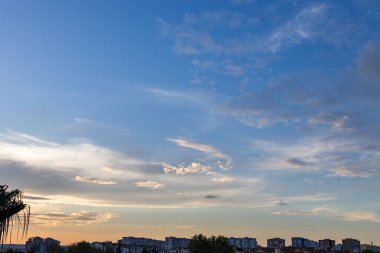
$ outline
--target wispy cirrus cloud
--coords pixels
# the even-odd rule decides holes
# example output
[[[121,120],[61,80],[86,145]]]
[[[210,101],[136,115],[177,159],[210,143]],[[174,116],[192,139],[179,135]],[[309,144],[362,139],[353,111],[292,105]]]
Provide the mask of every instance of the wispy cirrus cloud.
[[[315,5],[312,5],[305,8],[298,13],[290,20],[273,31],[267,41],[268,48],[271,52],[275,53],[281,50],[286,47],[299,44],[304,40],[310,39],[314,37],[318,33],[321,28],[322,22],[326,19],[327,15],[327,8],[328,8],[326,4],[319,4]]]
[[[117,182],[112,180],[101,180],[94,177],[88,177],[76,176],[74,179],[75,181],[80,182],[96,184],[103,185],[110,185],[117,184]]]
[[[321,216],[329,218],[355,222],[357,221],[380,222],[380,215],[376,213],[368,211],[358,210],[352,211],[348,211],[342,210],[338,208],[333,208],[322,206],[323,207],[318,207],[310,209],[299,210],[293,209],[295,210],[285,210],[273,212],[273,214],[278,215],[306,215]]]
[[[216,148],[210,145],[198,143],[188,139],[186,138],[180,137],[178,138],[168,138],[167,140],[172,142],[176,144],[181,147],[187,148],[199,151],[205,154],[211,159],[222,159],[223,161],[218,160],[218,167],[221,169],[230,169],[232,165],[232,161],[231,157],[223,153]]]

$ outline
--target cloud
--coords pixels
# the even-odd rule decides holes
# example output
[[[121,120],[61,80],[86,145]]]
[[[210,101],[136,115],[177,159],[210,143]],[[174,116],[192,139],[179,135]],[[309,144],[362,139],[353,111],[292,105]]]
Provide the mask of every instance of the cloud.
[[[212,181],[217,182],[223,183],[230,182],[234,181],[235,179],[232,177],[226,176],[222,176],[222,175],[219,177],[214,177],[212,180]]]
[[[294,165],[298,167],[304,167],[312,165],[312,163],[305,161],[302,160],[297,158],[287,158],[286,161],[287,162],[292,165]]]
[[[336,200],[338,198],[332,193],[316,193],[314,194],[309,194],[294,196],[281,197],[282,200],[286,203],[305,202],[323,202]]]
[[[305,210],[296,210],[292,211],[277,211],[273,212],[273,214],[278,215],[296,215],[294,216],[303,215],[309,215],[313,214],[309,211]]]
[[[259,22],[257,17],[252,17],[239,12],[235,12],[223,10],[213,12],[205,12],[199,15],[191,14],[185,14],[182,19],[182,22],[178,22],[176,25],[170,24],[160,17],[157,21],[162,35],[170,39],[173,43],[173,50],[178,54],[192,55],[209,54],[224,54],[232,51],[228,47],[231,38],[215,37],[213,31],[219,28],[234,30],[254,26]]]
[[[98,184],[111,183],[113,178],[121,178],[125,179],[137,177],[142,174],[138,170],[149,163],[142,160],[134,158],[120,152],[94,144],[88,140],[82,139],[75,139],[63,144],[43,140],[36,137],[25,134],[12,131],[8,131],[0,134],[0,160],[4,160],[22,163],[24,166],[37,170],[45,170],[47,169],[56,171],[77,173],[76,181],[97,183]]]
[[[33,196],[25,195],[23,198],[27,200],[49,200],[49,198],[38,196]]]
[[[117,182],[112,180],[103,180],[97,179],[93,177],[85,177],[77,176],[73,179],[78,182],[88,183],[104,185],[110,185],[117,184]]]
[[[284,206],[288,206],[288,203],[287,203],[282,200],[280,200],[277,204],[277,205]]]
[[[367,171],[363,170],[362,171],[353,169],[353,168],[342,167],[338,167],[334,169],[333,169],[331,174],[330,174],[331,176],[342,177],[351,177],[351,178],[355,177],[368,178],[376,174],[377,171],[375,169]]]
[[[351,211],[353,212],[348,212],[344,213],[344,219],[348,221],[365,221],[380,222],[380,215],[377,214],[372,212],[362,211]]]
[[[216,195],[205,195],[204,198],[209,199],[217,199],[220,197]]]
[[[332,113],[326,112],[322,111],[324,112],[320,112],[315,116],[313,116],[308,119],[308,122],[313,125],[324,124],[326,125],[330,125],[332,130],[339,131],[343,131],[352,132],[354,129],[348,127],[350,122],[350,117],[347,115],[340,115],[337,113]]]
[[[209,158],[214,159],[223,159],[224,161],[222,164],[219,160],[218,162],[219,168],[222,169],[230,169],[232,165],[232,159],[227,155],[223,153],[214,147],[210,145],[197,143],[191,140],[184,138],[180,137],[182,138],[168,138],[167,140],[172,142],[178,145],[179,146],[186,148],[197,150],[208,155]]]
[[[346,138],[340,138],[339,136],[321,137],[308,137],[302,138],[294,143],[287,144],[261,140],[257,140],[253,141],[252,151],[260,153],[260,157],[250,161],[251,166],[260,170],[287,170],[300,172],[322,172],[329,176],[350,177],[361,177],[366,178],[378,174],[380,169],[377,164],[380,160],[380,156],[377,148],[370,147],[366,147],[368,140],[357,136],[352,135]]]
[[[68,226],[87,225],[99,223],[104,223],[109,221],[114,215],[110,213],[98,213],[90,212],[85,210],[81,210],[81,211],[69,213],[56,212],[48,213],[34,213],[31,217],[30,223],[32,227],[47,227],[52,228],[50,227]]]
[[[197,228],[197,225],[177,225],[177,228],[184,229],[192,229]]]
[[[185,92],[176,90],[167,90],[159,88],[155,88],[149,87],[151,88],[147,88],[143,89],[143,91],[154,95],[160,98],[163,98],[165,102],[169,99],[170,102],[177,101],[181,101],[183,102],[184,100],[195,104],[205,104],[208,99],[206,94],[200,92],[196,93],[193,91],[189,91]]]
[[[371,96],[375,102],[380,90],[372,88],[354,87],[356,76],[352,73],[330,72],[327,78],[325,69],[311,71],[296,67],[295,73],[280,73],[273,79],[273,73],[262,69],[271,69],[270,64],[283,58],[275,56],[279,53],[306,42],[320,42],[328,46],[328,50],[336,53],[339,58],[348,58],[341,52],[333,51],[338,47],[349,48],[358,47],[371,35],[366,19],[353,21],[351,13],[340,5],[328,3],[298,4],[288,16],[278,12],[284,4],[279,2],[275,4],[256,4],[257,13],[249,15],[243,13],[224,11],[207,12],[199,14],[187,14],[178,22],[172,24],[160,19],[159,24],[164,35],[170,39],[176,52],[182,54],[194,55],[190,60],[193,67],[196,82],[204,84],[204,80],[214,80],[211,90],[218,90],[218,83],[224,87],[239,84],[239,91],[225,93],[229,97],[222,102],[215,96],[209,111],[222,117],[229,116],[248,126],[259,128],[267,128],[278,124],[285,125],[305,123],[330,125],[331,129],[338,132],[356,131],[355,127],[364,125],[358,117],[367,117],[360,114],[369,108],[355,109],[354,101],[361,100],[367,103],[366,97]],[[378,42],[369,41],[360,51],[357,63],[358,72],[377,81],[378,56]],[[277,18],[270,21],[266,19],[264,9],[273,7],[271,15]],[[218,27],[232,32],[220,33]],[[224,81],[226,74],[235,79]],[[258,63],[259,67],[252,63],[253,59]],[[180,95],[186,97],[188,91]],[[261,19],[268,22],[257,22]],[[351,39],[354,33],[356,39]],[[231,96],[235,92],[239,95]]]
[[[191,27],[191,23],[197,21],[190,15],[186,15],[184,18],[185,25],[181,26],[175,26],[168,23],[161,18],[160,17],[157,21],[160,27],[162,35],[166,36],[171,39],[174,43],[173,49],[176,53],[180,54],[191,55],[195,55],[203,53],[216,53],[221,51],[222,47],[212,38],[208,32],[204,31],[200,31]]]
[[[288,21],[283,25],[277,28],[270,36],[267,41],[268,48],[271,52],[276,53],[285,47],[300,44],[304,40],[310,39],[314,37],[317,30],[321,29],[321,23],[325,20],[326,16],[327,6],[324,4],[316,4],[308,7],[300,11],[295,17]]]
[[[168,174],[173,173],[177,174],[178,175],[192,174],[201,173],[207,174],[210,173],[211,169],[209,166],[201,165],[203,164],[192,162],[189,166],[181,165],[176,166],[172,166],[168,164],[163,164],[164,168],[164,173]]]
[[[191,164],[187,166],[182,164],[175,166],[170,165],[165,163],[163,165],[163,169],[165,174],[174,174],[178,175],[195,174],[203,174],[212,177],[211,181],[221,183],[227,183],[231,182],[235,180],[235,178],[228,176],[212,171],[212,167],[211,166],[207,166],[200,163],[192,162]]]
[[[223,179],[224,175],[214,172],[207,174],[198,173],[181,176],[174,173],[166,174],[162,171],[162,163],[153,167],[161,172],[154,175],[154,181],[151,174],[140,174],[136,177],[125,179],[117,177],[118,184],[102,185],[91,183],[84,183],[73,180],[76,176],[77,170],[71,170],[37,169],[29,167],[23,163],[8,161],[0,161],[0,169],[3,181],[18,188],[24,189],[25,195],[34,197],[28,199],[28,203],[33,206],[34,213],[49,213],[58,208],[68,208],[72,209],[85,208],[113,208],[141,208],[152,207],[161,209],[172,208],[192,208],[227,205],[240,206],[250,206],[254,203],[255,208],[267,200],[260,195],[266,186],[261,178],[249,177],[234,175],[235,181]],[[204,195],[214,195],[216,192],[226,197],[213,202],[205,200]],[[214,178],[219,179],[226,182],[213,181]],[[150,191],[147,195],[147,189],[156,188]]]
[[[354,222],[359,221],[380,222],[380,217],[377,213],[360,210],[354,211],[345,211],[340,209],[334,208],[330,208],[325,206],[313,208],[309,210],[293,210],[279,211],[273,212],[273,214],[280,215],[307,215],[322,216],[330,218],[348,221],[352,221]]]
[[[140,182],[136,182],[135,185],[137,185],[139,187],[151,189],[160,189],[165,188],[165,184],[159,183],[155,181],[138,181]]]
[[[306,183],[311,184],[315,183],[315,180],[313,180],[309,178],[305,178],[303,181]]]
[[[230,0],[230,3],[234,5],[249,5],[253,3],[255,1],[253,0]]]

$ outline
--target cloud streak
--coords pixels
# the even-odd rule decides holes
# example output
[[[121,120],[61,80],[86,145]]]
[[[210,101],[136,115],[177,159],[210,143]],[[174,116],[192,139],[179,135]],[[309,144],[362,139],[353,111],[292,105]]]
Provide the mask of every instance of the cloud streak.
[[[80,211],[69,213],[56,212],[48,213],[37,213],[32,215],[30,223],[32,227],[44,227],[48,228],[52,227],[69,226],[76,226],[81,225],[81,226],[100,223],[105,223],[111,220],[115,216],[110,213],[97,213],[84,210],[80,210]]]
[[[277,211],[272,214],[279,215],[306,215],[321,216],[348,221],[356,222],[361,221],[373,222],[377,223],[380,222],[380,217],[377,213],[366,211],[361,210],[351,211],[346,211],[335,208],[331,208],[323,206],[324,207],[318,207],[308,210],[291,210]]]
[[[220,169],[230,169],[232,165],[232,158],[227,155],[223,153],[214,147],[210,145],[205,144],[201,144],[188,139],[180,137],[181,138],[168,138],[167,140],[172,142],[176,144],[181,147],[187,148],[199,151],[206,154],[210,159],[220,159],[224,160],[223,162],[219,161],[218,160],[218,165]]]
[[[158,189],[162,189],[165,188],[165,184],[160,183],[155,181],[141,181],[134,183],[139,187],[146,188],[154,190]]]
[[[286,47],[299,44],[305,40],[312,39],[316,34],[321,27],[322,23],[326,18],[327,6],[324,4],[320,4],[318,5],[314,5],[307,7],[299,12],[295,17],[288,21],[283,25],[277,28],[270,36],[267,41],[268,43],[268,48],[271,52],[276,53]]]

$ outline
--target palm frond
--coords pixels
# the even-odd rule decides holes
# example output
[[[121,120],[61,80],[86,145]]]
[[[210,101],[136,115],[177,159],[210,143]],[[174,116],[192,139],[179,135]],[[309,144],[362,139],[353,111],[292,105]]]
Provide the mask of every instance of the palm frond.
[[[7,239],[9,234],[10,237],[13,231],[12,230],[14,226],[17,226],[17,232],[21,228],[23,237],[25,236],[28,230],[29,225],[30,211],[30,206],[22,201],[23,196],[23,192],[17,189],[9,191],[7,191],[8,187],[7,185],[0,185],[0,244],[2,245]]]

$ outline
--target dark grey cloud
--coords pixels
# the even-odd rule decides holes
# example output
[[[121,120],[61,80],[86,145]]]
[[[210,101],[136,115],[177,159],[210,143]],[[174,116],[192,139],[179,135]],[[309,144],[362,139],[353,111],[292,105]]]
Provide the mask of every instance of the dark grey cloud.
[[[277,201],[277,205],[282,206],[288,206],[289,204],[282,200],[281,199],[278,203]]]
[[[49,200],[49,198],[42,197],[38,196],[33,196],[25,195],[24,198],[26,200]]]
[[[204,198],[209,199],[217,199],[220,197],[216,195],[205,195]]]
[[[301,159],[295,158],[288,158],[286,161],[291,164],[294,165],[302,167],[309,166],[313,165],[313,163],[308,162]]]

